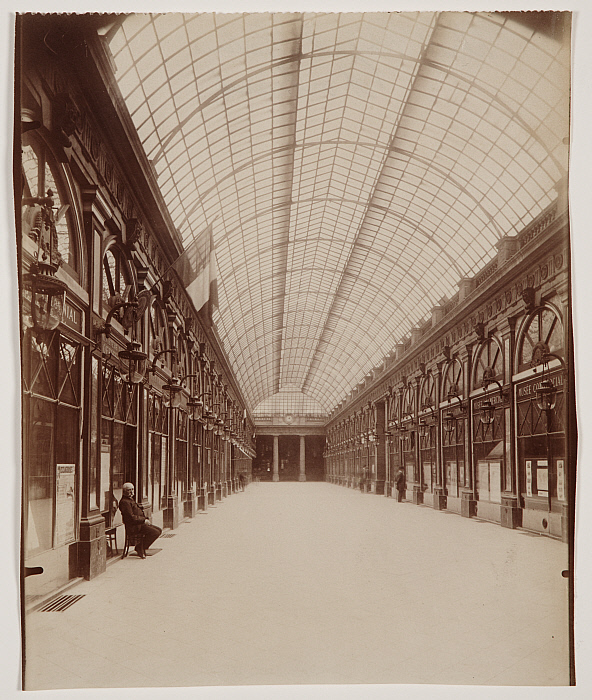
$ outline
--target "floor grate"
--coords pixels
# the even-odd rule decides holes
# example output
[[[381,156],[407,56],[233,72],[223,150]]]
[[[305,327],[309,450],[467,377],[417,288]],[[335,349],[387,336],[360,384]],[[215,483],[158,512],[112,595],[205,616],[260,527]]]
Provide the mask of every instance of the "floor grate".
[[[43,605],[40,609],[41,612],[60,612],[64,611],[85,596],[83,595],[62,595]]]
[[[159,539],[166,538],[171,538],[177,535],[175,534],[177,533],[166,533],[160,535]]]

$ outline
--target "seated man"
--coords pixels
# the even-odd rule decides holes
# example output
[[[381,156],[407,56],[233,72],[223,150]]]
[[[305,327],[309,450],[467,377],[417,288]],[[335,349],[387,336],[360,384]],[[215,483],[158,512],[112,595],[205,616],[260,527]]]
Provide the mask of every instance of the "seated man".
[[[119,508],[122,514],[123,521],[127,529],[130,536],[137,535],[141,535],[141,541],[135,546],[135,550],[141,558],[145,558],[145,552],[160,535],[163,531],[158,527],[150,524],[141,506],[138,505],[134,497],[134,485],[128,482],[123,484],[123,495],[119,503]]]

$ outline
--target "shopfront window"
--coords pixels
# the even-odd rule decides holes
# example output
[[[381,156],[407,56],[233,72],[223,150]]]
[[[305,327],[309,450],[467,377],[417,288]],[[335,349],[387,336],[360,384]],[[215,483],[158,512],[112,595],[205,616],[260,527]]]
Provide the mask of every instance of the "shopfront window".
[[[167,446],[167,419],[168,413],[161,396],[153,392],[149,397],[149,456],[152,508],[160,511],[162,502],[165,497],[166,467],[168,455]]]
[[[536,391],[541,382],[540,377],[517,385],[517,400],[518,456],[520,471],[520,481],[523,495],[530,497],[542,497],[566,501],[565,476],[566,461],[565,438],[565,405],[564,376],[559,370],[549,374],[549,379],[556,388],[556,399],[554,408],[547,412],[541,410],[538,405]]]
[[[442,445],[444,479],[448,496],[459,497],[461,488],[470,487],[470,474],[465,465],[465,410],[463,402],[465,389],[463,368],[462,364],[458,359],[454,359],[446,366],[443,376],[441,393]]]
[[[107,363],[103,368],[103,382],[101,433],[101,472],[100,507],[105,516],[107,524],[111,524],[117,512],[115,504],[121,499],[123,483],[130,481],[139,489],[136,483],[137,443],[136,410],[137,396],[137,385],[131,386],[122,381],[118,368]]]
[[[419,436],[420,457],[423,485],[428,492],[432,492],[437,480],[436,467],[436,414],[435,410],[436,400],[436,388],[433,375],[428,371],[421,383],[419,398],[420,426],[421,430]]]
[[[458,497],[460,494],[458,489],[469,486],[465,465],[464,451],[465,433],[465,419],[462,417],[454,417],[449,421],[445,420],[443,425],[442,434],[444,473],[445,483],[447,490],[448,496]]]
[[[550,307],[540,307],[531,314],[518,338],[518,371],[531,367],[536,376],[516,384],[516,412],[519,476],[520,490],[522,495],[533,502],[538,500],[540,504],[533,506],[552,509],[567,501],[565,428],[566,412],[563,368],[551,365],[564,355],[564,328],[558,313]],[[548,382],[555,388],[555,399],[553,407],[545,411],[540,408],[537,393],[543,381]]]
[[[408,384],[404,391],[402,401],[402,427],[404,431],[402,437],[403,461],[404,461],[407,483],[420,483],[420,475],[417,463],[416,452],[416,433],[412,428],[416,413],[416,402],[415,389],[412,384]]]
[[[24,479],[26,534],[26,551],[29,556],[75,540],[76,530],[77,480],[80,444],[80,360],[81,348],[56,332],[46,336],[36,336],[27,331],[23,355],[23,427]]]
[[[178,409],[177,416],[175,456],[176,478],[177,482],[178,494],[183,498],[188,489],[188,477],[187,472],[188,462],[187,458],[188,442],[188,417],[185,411]]]
[[[400,417],[400,399],[399,395],[395,393],[390,395],[388,403],[387,414],[387,427],[388,431],[391,435],[389,439],[388,450],[390,480],[393,481],[395,475],[401,464],[401,442],[399,433]]]
[[[481,399],[473,402],[473,457],[475,464],[476,483],[479,500],[501,503],[501,497],[505,438],[504,425],[504,408],[501,404],[495,408],[491,422],[483,422],[482,413],[483,402],[491,399]]]
[[[408,430],[404,432],[403,431],[401,443],[407,483],[419,482],[418,474],[416,468],[416,432]]]

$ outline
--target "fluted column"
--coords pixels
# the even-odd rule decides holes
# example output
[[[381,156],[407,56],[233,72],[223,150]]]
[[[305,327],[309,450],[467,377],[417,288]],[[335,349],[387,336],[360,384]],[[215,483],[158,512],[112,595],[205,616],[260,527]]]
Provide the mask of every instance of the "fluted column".
[[[273,471],[272,482],[279,482],[279,438],[277,435],[273,437]]]
[[[299,481],[302,482],[306,481],[305,466],[305,436],[301,435],[300,438],[300,468]]]

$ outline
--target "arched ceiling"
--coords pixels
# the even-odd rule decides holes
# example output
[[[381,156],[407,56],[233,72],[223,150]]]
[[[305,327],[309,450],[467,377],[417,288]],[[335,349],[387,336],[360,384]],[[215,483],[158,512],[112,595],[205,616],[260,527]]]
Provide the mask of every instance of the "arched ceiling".
[[[414,13],[129,15],[108,32],[117,80],[172,217],[186,245],[208,225],[212,224],[218,272],[219,306],[213,317],[250,408],[287,388],[301,392],[329,412],[443,297],[454,295],[460,278],[472,275],[496,254],[495,243],[503,236],[516,234],[556,198],[555,186],[566,176],[568,155],[570,56],[569,30],[555,37],[502,13]]]

